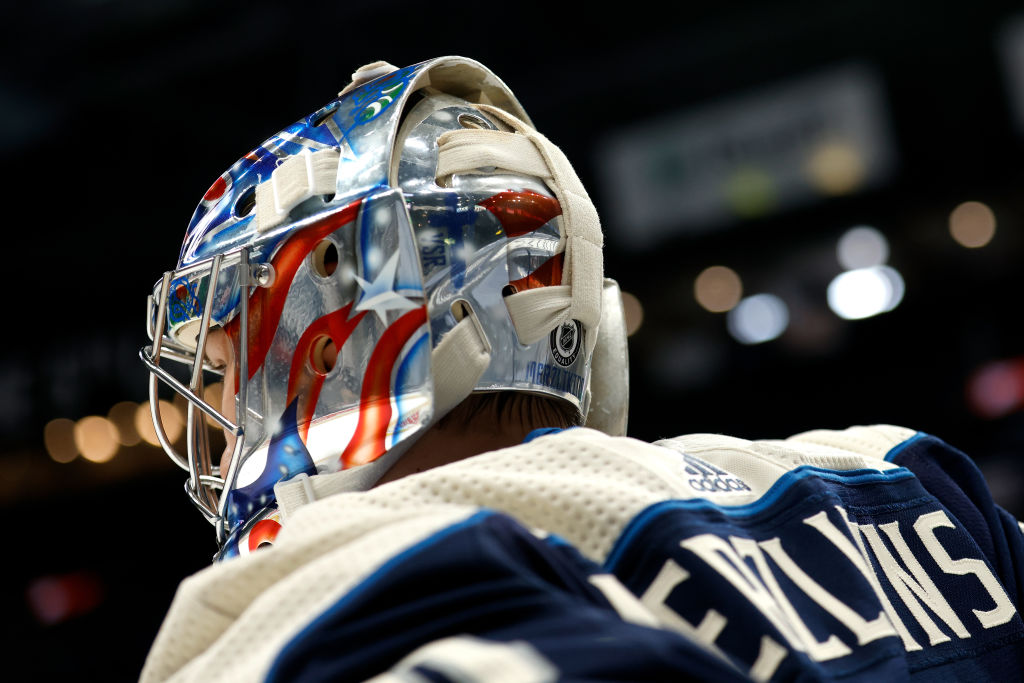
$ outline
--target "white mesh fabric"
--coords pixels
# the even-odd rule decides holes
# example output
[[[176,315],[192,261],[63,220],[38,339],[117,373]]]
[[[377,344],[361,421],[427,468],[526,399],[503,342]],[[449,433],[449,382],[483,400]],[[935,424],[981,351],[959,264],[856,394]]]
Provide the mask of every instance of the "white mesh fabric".
[[[751,441],[718,435],[690,435],[662,442],[668,448],[627,438],[611,438],[595,430],[579,428],[540,438],[526,444],[491,452],[389,483],[357,496],[369,505],[383,509],[402,509],[411,505],[459,504],[492,508],[511,515],[525,525],[563,536],[594,561],[602,562],[624,525],[646,506],[667,499],[688,499],[702,496],[720,504],[733,505],[749,503],[762,496],[785,472],[805,464],[825,467],[829,461],[839,469],[889,469],[896,466],[863,454],[812,443],[780,441]],[[745,482],[751,490],[696,493],[688,483],[693,477],[679,451],[697,456]],[[317,506],[337,504],[339,515],[352,494],[343,494],[318,502]],[[283,534],[288,534],[306,516],[308,507],[293,512]],[[329,476],[343,478],[344,471]]]
[[[457,506],[386,511],[373,507],[365,514],[356,503],[352,508],[355,517],[345,514],[313,514],[316,522],[291,531],[288,542],[279,542],[272,552],[258,552],[209,567],[182,583],[143,669],[141,681],[211,681],[259,680],[264,678],[278,651],[312,619],[365,579],[390,557],[427,537],[468,517],[475,510]]]
[[[871,458],[882,460],[891,449],[914,436],[916,432],[907,428],[889,425],[851,427],[843,431],[823,430],[813,430],[792,436],[787,441],[793,443],[805,443],[826,446],[845,451],[852,451]]]
[[[143,670],[143,681],[178,680],[214,681],[262,678],[282,645],[325,609],[397,553],[485,507],[509,514],[528,528],[560,535],[594,561],[602,563],[627,524],[646,507],[665,500],[703,498],[722,505],[740,505],[756,501],[785,473],[802,465],[832,465],[840,469],[889,469],[895,466],[880,459],[891,447],[915,435],[914,431],[891,427],[854,428],[845,432],[814,432],[783,441],[752,441],[710,434],[682,436],[655,445],[581,428],[541,437],[526,444],[491,452],[395,481],[366,492],[340,493],[291,509],[274,548],[213,566],[182,583]],[[693,460],[692,455],[745,482],[751,490],[695,493],[691,486]]]

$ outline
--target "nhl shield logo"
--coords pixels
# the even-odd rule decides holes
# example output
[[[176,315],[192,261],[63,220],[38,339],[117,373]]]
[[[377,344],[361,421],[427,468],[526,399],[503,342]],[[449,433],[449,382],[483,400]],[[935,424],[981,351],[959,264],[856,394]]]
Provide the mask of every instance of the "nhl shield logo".
[[[554,359],[560,366],[565,367],[571,365],[575,360],[582,345],[584,333],[580,321],[572,320],[566,322],[551,332],[550,337],[551,352]]]

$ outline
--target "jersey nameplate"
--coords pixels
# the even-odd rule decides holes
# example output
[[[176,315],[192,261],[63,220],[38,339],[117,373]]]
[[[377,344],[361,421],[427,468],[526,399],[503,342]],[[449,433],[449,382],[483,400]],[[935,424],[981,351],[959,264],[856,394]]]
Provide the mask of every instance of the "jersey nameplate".
[[[815,494],[792,492],[788,505],[778,504],[774,517],[764,506],[753,525],[742,519],[743,511],[730,520],[721,508],[705,501],[678,501],[661,504],[648,512],[644,530],[635,529],[616,554],[613,570],[665,624],[718,652],[741,653],[754,680],[769,680],[792,655],[806,660],[789,672],[819,665],[822,674],[838,675],[871,661],[896,660],[899,650],[920,654],[915,661],[953,660],[1010,634],[997,629],[1012,620],[1020,627],[1016,608],[976,546],[943,509],[933,503],[900,510],[892,500],[858,500],[863,505],[845,507],[820,491]],[[653,544],[666,550],[660,565],[631,563],[629,546],[650,551]],[[692,467],[702,475],[695,480],[721,478],[719,469]]]

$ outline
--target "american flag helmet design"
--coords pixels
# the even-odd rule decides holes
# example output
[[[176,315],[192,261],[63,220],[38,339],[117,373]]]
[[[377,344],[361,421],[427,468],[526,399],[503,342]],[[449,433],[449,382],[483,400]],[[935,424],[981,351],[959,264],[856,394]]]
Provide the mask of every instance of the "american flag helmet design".
[[[157,420],[165,451],[189,474],[186,492],[216,528],[221,558],[250,551],[276,536],[274,485],[284,480],[358,470],[353,487],[368,487],[452,404],[474,391],[521,391],[556,397],[587,413],[591,353],[597,322],[564,317],[527,340],[505,299],[523,292],[564,290],[570,267],[564,212],[551,178],[487,164],[439,178],[445,142],[465,131],[510,132],[491,106],[529,127],[529,119],[506,86],[481,64],[451,56],[391,71],[356,87],[264,141],[218,177],[203,196],[189,224],[175,268],[157,282],[150,297],[148,324],[152,344],[140,352],[151,372],[151,401],[174,390],[190,400],[185,445],[170,442]],[[484,361],[456,380],[436,374],[440,341],[472,339]],[[225,332],[233,348],[233,366],[223,370],[203,361],[204,346],[211,329]],[[204,414],[235,441],[223,471],[216,465]],[[212,405],[204,389],[221,372],[228,380],[225,405]],[[188,369],[176,375],[169,360],[183,361]]]

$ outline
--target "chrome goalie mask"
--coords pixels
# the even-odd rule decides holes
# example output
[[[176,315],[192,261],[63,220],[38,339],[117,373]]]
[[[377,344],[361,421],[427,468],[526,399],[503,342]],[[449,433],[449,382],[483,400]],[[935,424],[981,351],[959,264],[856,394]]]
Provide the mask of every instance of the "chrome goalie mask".
[[[344,490],[370,489],[421,433],[472,392],[523,391],[567,401],[594,425],[619,434],[625,430],[625,334],[617,286],[602,279],[601,236],[596,210],[562,152],[535,131],[508,87],[482,65],[464,58],[446,57],[399,69],[380,63],[363,68],[337,99],[266,140],[220,176],[203,198],[189,225],[176,268],[158,281],[149,300],[148,331],[153,343],[140,352],[151,373],[150,398],[157,435],[170,457],[190,474],[185,491],[216,528],[221,558],[246,553],[274,537],[282,522],[274,489],[279,482],[346,471]],[[234,404],[215,407],[203,399],[209,374],[224,373],[203,360],[209,329],[222,328],[233,345]],[[158,406],[160,380],[189,400],[184,454],[167,438]],[[227,472],[220,472],[209,446],[204,414],[235,437]],[[591,362],[595,347],[604,376],[595,379],[591,401]],[[168,371],[167,359],[187,364],[184,376]]]

